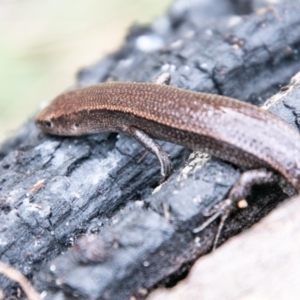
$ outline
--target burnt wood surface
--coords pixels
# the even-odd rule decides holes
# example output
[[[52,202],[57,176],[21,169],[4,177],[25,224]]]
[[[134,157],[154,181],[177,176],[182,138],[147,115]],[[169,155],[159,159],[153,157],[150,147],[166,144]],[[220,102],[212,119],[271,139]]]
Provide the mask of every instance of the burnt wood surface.
[[[139,144],[129,137],[112,133],[78,138],[63,138],[44,135],[35,126],[32,119],[20,129],[15,136],[5,142],[0,149],[0,194],[1,204],[0,259],[18,269],[32,281],[38,290],[47,294],[46,299],[85,299],[128,299],[133,295],[141,299],[157,285],[171,285],[184,276],[195,259],[210,251],[217,228],[218,221],[196,236],[191,230],[206,220],[202,215],[203,210],[224,198],[242,171],[237,167],[195,152],[185,167],[181,168],[188,157],[189,151],[179,146],[162,142],[164,149],[170,154],[177,169],[174,174],[157,192],[151,195],[152,190],[159,185],[159,165],[155,157],[147,153]],[[287,85],[290,79],[300,68],[299,52],[300,48],[300,5],[287,0],[282,4],[264,8],[265,1],[252,2],[252,9],[260,8],[259,12],[241,16],[236,14],[238,1],[194,1],[188,7],[183,0],[174,3],[169,12],[147,27],[133,27],[120,50],[79,73],[76,85],[81,86],[109,80],[128,81],[150,81],[164,71],[172,73],[171,85],[191,90],[221,94],[260,105],[283,86]],[[223,230],[220,243],[257,221],[287,196],[278,186],[256,187],[249,199],[249,207],[232,215]],[[300,118],[299,98],[291,93],[271,107],[272,112],[283,118],[299,130]],[[19,288],[6,278],[0,276],[0,286],[7,298],[10,294],[17,298]],[[73,248],[68,249],[82,236]]]

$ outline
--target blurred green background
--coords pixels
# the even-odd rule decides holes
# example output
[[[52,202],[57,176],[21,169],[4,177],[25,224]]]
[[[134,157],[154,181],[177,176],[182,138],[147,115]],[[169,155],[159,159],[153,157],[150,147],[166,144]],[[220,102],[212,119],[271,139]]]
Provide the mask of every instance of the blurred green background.
[[[82,67],[94,63],[102,57],[118,48],[121,44],[128,28],[134,23],[148,23],[165,12],[171,3],[172,0],[33,0],[0,0],[0,34],[1,38],[0,51],[0,143],[11,134],[36,111],[42,101],[51,99],[74,83],[76,71]]]

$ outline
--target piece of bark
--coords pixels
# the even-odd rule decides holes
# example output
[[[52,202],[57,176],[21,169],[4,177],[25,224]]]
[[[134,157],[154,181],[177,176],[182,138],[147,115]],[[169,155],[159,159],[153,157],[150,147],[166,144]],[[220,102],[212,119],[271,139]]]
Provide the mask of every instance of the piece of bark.
[[[90,299],[126,299],[133,295],[137,298],[142,298],[162,280],[165,279],[163,284],[169,284],[166,279],[176,271],[177,278],[183,275],[188,268],[190,262],[209,251],[215,236],[218,222],[214,223],[199,234],[192,234],[193,228],[202,223],[204,219],[201,212],[213,203],[224,198],[229,189],[238,177],[239,172],[230,166],[219,161],[196,155],[186,168],[177,173],[154,194],[143,202],[127,205],[122,212],[116,215],[114,223],[104,228],[101,234],[96,237],[91,236],[89,242],[85,236],[76,247],[55,259],[45,267],[36,280],[37,287],[41,290],[50,287],[64,291],[67,300],[79,297]],[[269,187],[257,187],[249,202],[249,207],[231,215],[228,219],[222,233],[222,241],[253,224],[284,198],[278,189]],[[284,119],[299,130],[300,118],[300,73],[293,78],[288,88],[271,98],[266,104],[273,113],[279,112],[283,113]],[[293,114],[285,114],[284,111],[289,112],[291,108]],[[55,296],[50,293],[49,300]],[[97,248],[100,240],[102,246]],[[100,256],[100,261],[94,259]]]
[[[300,197],[298,196],[288,201],[273,212],[262,221],[242,234],[234,238],[215,253],[199,259],[193,267],[187,279],[172,289],[159,289],[151,294],[147,299],[151,300],[170,299],[204,299],[270,299],[274,300],[287,299],[299,299],[300,295],[299,282],[300,278],[299,267],[299,261],[300,241],[298,237],[299,221]],[[278,115],[299,130],[300,126],[300,72],[291,81],[290,85],[286,86],[276,95],[268,100],[264,106],[274,113]]]
[[[218,160],[196,159],[189,166],[196,165],[199,170],[188,172],[186,176],[175,174],[156,196],[146,199],[160,179],[159,165],[155,157],[149,155],[132,139],[123,135],[109,134],[78,138],[61,138],[42,135],[30,121],[15,137],[5,143],[1,151],[0,177],[1,187],[0,196],[2,200],[0,244],[1,260],[12,265],[30,278],[44,265],[43,271],[35,277],[35,284],[40,291],[47,291],[48,299],[54,299],[57,288],[68,297],[79,297],[124,299],[134,294],[140,295],[174,272],[177,278],[196,257],[209,251],[216,231],[217,223],[203,233],[200,240],[190,231],[204,220],[200,212],[223,198],[239,175],[239,170]],[[201,11],[202,5],[200,1],[181,13],[172,11],[149,28],[133,29],[122,49],[94,66],[79,73],[79,86],[111,79],[129,81],[151,81],[158,73],[169,71],[172,76],[171,85],[193,90],[219,93],[260,104],[281,85],[285,85],[300,66],[300,62],[297,56],[300,46],[300,36],[294,33],[300,30],[299,5],[282,5],[242,18],[228,14],[228,9],[218,15],[217,21],[206,28],[204,16],[200,21],[187,17],[189,9]],[[270,191],[264,188],[257,188],[248,203],[256,203],[229,220],[221,238],[222,241],[256,221],[285,197],[277,186]],[[55,257],[71,245],[82,233],[96,233],[100,231],[104,247],[103,261],[87,266],[77,263],[78,255],[70,251],[45,266],[45,262]],[[184,163],[186,152],[182,147],[163,143],[164,148],[170,153],[176,166]],[[0,285],[7,295],[17,293],[15,286],[5,278],[0,278]],[[144,199],[144,206],[132,204],[121,211],[126,202]],[[87,278],[93,268],[100,277]],[[153,42],[151,48],[145,49],[146,39]],[[211,1],[212,11],[218,1]],[[117,264],[111,263],[120,256]],[[104,280],[101,286],[98,280]],[[232,25],[233,20],[239,24]]]
[[[215,252],[199,259],[193,267],[187,278],[172,289],[157,289],[146,300],[211,300],[224,299],[228,300],[241,299],[251,299],[280,300],[284,299],[295,300],[300,299],[300,262],[299,258],[300,244],[300,238],[299,234],[300,222],[299,214],[300,208],[300,196],[286,202],[257,224],[240,235],[233,238]]]

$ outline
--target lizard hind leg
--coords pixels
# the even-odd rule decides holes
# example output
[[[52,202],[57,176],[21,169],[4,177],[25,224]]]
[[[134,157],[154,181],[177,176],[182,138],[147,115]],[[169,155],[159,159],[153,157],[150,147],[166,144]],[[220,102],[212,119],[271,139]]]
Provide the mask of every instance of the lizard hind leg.
[[[254,185],[275,183],[279,181],[279,176],[273,172],[263,168],[259,169],[251,170],[247,171],[242,174],[236,184],[229,193],[228,197],[220,202],[214,206],[208,211],[204,213],[204,216],[209,217],[202,225],[194,229],[193,228],[193,233],[198,233],[202,231],[207,227],[214,221],[220,217],[220,221],[213,245],[213,250],[215,250],[217,246],[220,236],[226,220],[231,213],[238,208],[244,208],[247,206],[246,197],[250,195],[251,190]]]

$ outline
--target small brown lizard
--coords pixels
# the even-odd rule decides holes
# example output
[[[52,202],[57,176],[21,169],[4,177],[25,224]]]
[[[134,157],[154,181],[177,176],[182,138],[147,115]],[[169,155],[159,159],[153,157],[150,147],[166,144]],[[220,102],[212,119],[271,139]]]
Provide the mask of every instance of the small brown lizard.
[[[121,132],[132,136],[157,157],[160,163],[162,178],[166,178],[172,173],[172,165],[167,153],[153,140],[155,138],[179,144],[194,150],[201,150],[237,165],[245,166],[252,169],[243,173],[237,184],[230,192],[228,198],[212,209],[210,218],[193,232],[199,232],[218,217],[222,217],[220,227],[216,237],[215,246],[225,219],[236,204],[248,195],[253,184],[269,183],[278,181],[278,172],[300,193],[300,136],[297,131],[279,118],[266,111],[254,106],[228,97],[211,94],[194,92],[162,84],[146,83],[109,82],[81,88],[66,92],[54,99],[50,105],[40,112],[36,119],[37,126],[43,131],[50,134],[65,136],[76,136],[107,131]]]

